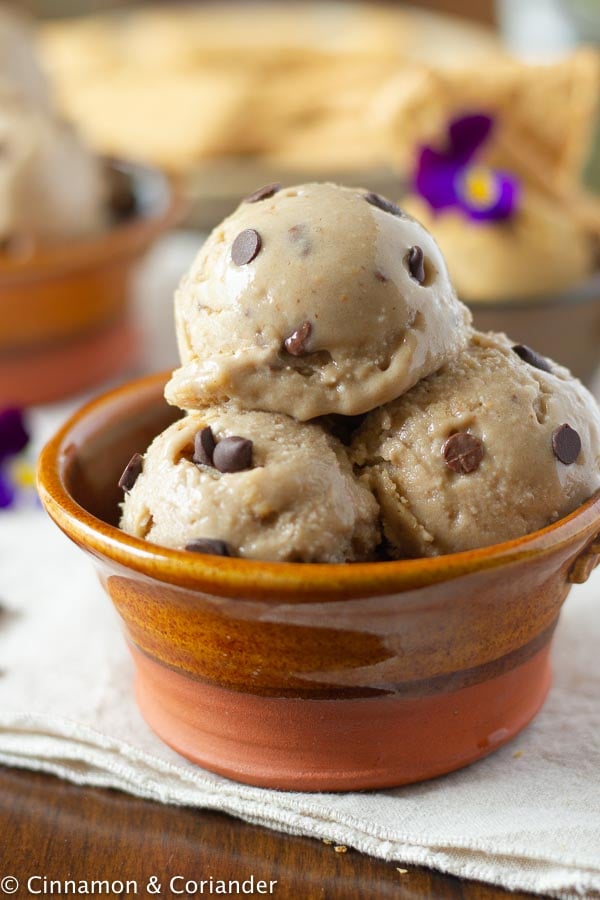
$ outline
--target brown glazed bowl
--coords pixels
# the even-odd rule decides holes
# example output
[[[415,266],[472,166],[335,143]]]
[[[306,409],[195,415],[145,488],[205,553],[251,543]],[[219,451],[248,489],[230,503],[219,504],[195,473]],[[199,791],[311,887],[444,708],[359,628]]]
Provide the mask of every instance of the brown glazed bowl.
[[[128,293],[133,267],[152,242],[179,219],[182,206],[181,197],[162,173],[133,163],[107,161],[107,174],[112,183],[120,185],[120,203],[126,197],[130,209],[121,208],[119,217],[107,230],[93,237],[40,248],[31,254],[21,257],[0,253],[0,405],[26,405],[52,401],[94,385],[124,369],[133,359],[137,346],[136,335],[128,316]]]
[[[530,346],[542,354],[558,361],[585,383],[590,383],[596,370],[600,364],[600,271],[584,282],[567,291],[542,297],[480,302],[465,300],[473,315],[474,327],[482,331],[506,332],[516,342]]]
[[[121,494],[116,483],[127,461],[181,413],[166,405],[162,397],[165,373],[132,382],[93,401],[71,418],[43,450],[39,463],[39,489],[44,506],[59,527],[90,556],[120,616],[136,670],[137,701],[144,717],[160,738],[188,759],[229,777],[252,784],[283,789],[342,790],[400,785],[440,775],[477,760],[512,738],[531,720],[543,703],[551,681],[549,649],[561,607],[573,582],[585,581],[600,555],[600,493],[560,522],[518,540],[438,558],[339,565],[260,562],[168,550],[122,533],[117,527]]]

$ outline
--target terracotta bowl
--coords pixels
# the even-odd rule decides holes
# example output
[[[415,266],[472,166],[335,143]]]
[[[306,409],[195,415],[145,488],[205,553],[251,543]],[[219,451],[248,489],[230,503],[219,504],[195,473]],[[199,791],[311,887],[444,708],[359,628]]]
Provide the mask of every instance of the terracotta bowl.
[[[477,760],[513,738],[540,709],[550,685],[549,649],[560,610],[573,582],[585,581],[600,554],[600,494],[554,525],[515,541],[434,559],[339,565],[258,562],[172,551],[126,535],[117,528],[121,495],[116,482],[127,461],[180,414],[162,400],[165,373],[132,382],[93,401],[72,417],[44,449],[39,462],[39,486],[43,504],[58,526],[89,554],[119,614],[135,665],[137,701],[148,723],[167,744],[192,761],[237,780],[281,789],[338,790],[393,786],[437,776]]]
[[[121,201],[128,195],[129,209],[122,209],[111,228],[95,237],[42,248],[22,257],[0,253],[0,405],[27,405],[55,400],[91,386],[124,369],[133,359],[137,346],[136,335],[128,317],[127,298],[133,266],[155,238],[174,223],[181,213],[181,199],[162,173],[134,164],[107,161],[108,173],[114,183],[119,183]]]
[[[502,301],[476,302],[470,300],[467,304],[473,313],[474,325],[479,331],[505,331],[516,342],[529,345],[541,353],[558,361],[584,382],[590,383],[596,370],[600,364],[600,273],[596,273],[592,278],[569,291],[539,298],[528,298]]]

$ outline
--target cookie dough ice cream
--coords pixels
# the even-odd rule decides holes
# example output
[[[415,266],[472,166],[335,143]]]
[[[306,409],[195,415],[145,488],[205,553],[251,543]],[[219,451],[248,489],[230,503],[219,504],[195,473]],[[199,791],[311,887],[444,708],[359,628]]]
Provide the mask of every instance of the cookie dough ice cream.
[[[333,413],[357,415],[398,397],[465,347],[471,315],[456,298],[440,249],[427,231],[388,200],[366,191],[325,184],[307,184],[292,188],[268,187],[250,197],[212,233],[182,281],[175,298],[176,328],[182,365],[165,388],[168,402],[188,410],[233,399],[242,407],[286,413],[300,420]]]
[[[0,85],[10,86],[16,93],[28,103],[37,106],[47,108],[50,103],[50,96],[45,76],[38,62],[34,42],[34,37],[29,28],[27,22],[5,4],[0,3]]]
[[[84,236],[97,232],[105,225],[107,217],[106,187],[100,162],[79,139],[70,126],[34,106],[29,106],[11,89],[0,84],[0,245],[9,246],[23,240],[42,243]]]
[[[126,491],[121,526],[126,532],[166,547],[220,555],[229,555],[268,560],[336,563],[372,557],[379,538],[377,503],[368,489],[357,479],[343,446],[316,424],[303,424],[281,414],[235,411],[222,407],[193,413],[176,422],[154,440],[144,457],[134,457],[120,482]]]
[[[26,23],[0,3],[0,253],[22,254],[23,250],[28,252],[37,244],[86,236],[101,230],[107,221],[107,187],[100,161],[56,111],[47,81],[37,61],[33,40]]]
[[[424,227],[380,195],[328,184],[310,184],[287,189],[272,184],[255,192],[213,232],[182,281],[175,298],[177,331],[182,364],[165,387],[166,399],[188,413],[155,439],[143,457],[136,453],[119,482],[125,493],[120,526],[128,533],[166,547],[198,553],[269,560],[337,563],[446,554],[506,541],[544,527],[573,511],[600,487],[600,411],[588,391],[562,367],[500,334],[483,334],[472,329],[468,311],[454,294],[441,252]]]
[[[379,503],[385,535],[392,557],[428,556],[470,549],[512,539],[543,527],[570,513],[600,487],[600,412],[591,394],[566,370],[523,346],[515,346],[503,335],[485,335],[475,332],[468,348],[461,355],[413,388],[409,393],[369,415],[354,440],[353,459],[366,475]]]

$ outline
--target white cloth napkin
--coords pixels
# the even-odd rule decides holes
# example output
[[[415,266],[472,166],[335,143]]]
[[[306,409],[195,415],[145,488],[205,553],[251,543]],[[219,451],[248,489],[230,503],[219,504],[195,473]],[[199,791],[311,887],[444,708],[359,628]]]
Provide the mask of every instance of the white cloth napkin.
[[[161,802],[218,809],[277,830],[328,839],[384,859],[429,866],[463,877],[563,898],[600,896],[600,567],[587,584],[572,590],[556,633],[554,652],[555,682],[546,705],[534,723],[508,746],[465,770],[421,784],[393,790],[339,794],[304,794],[272,791],[240,785],[193,766],[161,743],[143,722],[133,701],[131,665],[113,608],[98,583],[90,560],[63,536],[39,508],[0,513],[0,601],[7,610],[0,618],[0,763],[50,772],[76,783],[112,787]],[[137,292],[138,317],[145,334],[145,368],[165,367],[175,362],[171,299],[173,286],[200,243],[197,234],[167,237],[152,253],[140,275]],[[36,444],[45,441],[75,403],[35,411],[33,421]]]
[[[77,783],[113,787],[165,803],[215,808],[274,829],[332,840],[385,859],[431,866],[451,874],[559,897],[592,896],[600,887],[600,569],[587,584],[571,591],[557,631],[554,653],[555,682],[548,701],[536,721],[508,746],[467,769],[421,784],[393,790],[336,794],[287,793],[244,786],[202,770],[175,754],[155,737],[138,714],[131,692],[131,665],[112,606],[98,583],[90,560],[61,534],[40,509],[0,513],[0,596],[7,611],[0,620],[0,763],[50,772]]]

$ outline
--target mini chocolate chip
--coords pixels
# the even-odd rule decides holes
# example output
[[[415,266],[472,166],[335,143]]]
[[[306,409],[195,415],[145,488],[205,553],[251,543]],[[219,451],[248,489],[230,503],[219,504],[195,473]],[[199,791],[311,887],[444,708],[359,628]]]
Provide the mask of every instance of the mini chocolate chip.
[[[234,473],[252,468],[253,464],[253,442],[245,438],[237,436],[232,436],[223,439],[218,442],[214,450],[213,457],[213,464],[216,469],[223,473]]]
[[[298,357],[308,353],[307,346],[312,330],[312,326],[309,321],[305,321],[293,332],[285,339],[284,346],[289,354]]]
[[[462,474],[469,474],[477,470],[482,460],[484,454],[483,445],[479,438],[467,432],[459,432],[450,436],[445,442],[442,448],[442,454],[447,465],[452,471]]]
[[[251,262],[257,255],[261,248],[261,238],[258,232],[253,229],[245,229],[234,240],[231,251],[231,256],[234,263],[239,266],[245,265]]]
[[[243,202],[248,203],[254,203],[270,198],[282,188],[281,183],[274,183],[263,186],[246,197]]]
[[[198,465],[202,465],[213,466],[213,455],[216,443],[212,430],[209,425],[198,431],[194,438],[194,447],[193,462]]]
[[[216,539],[200,538],[192,541],[185,546],[186,551],[204,554],[208,554],[226,557],[232,557],[230,546],[224,541]]]
[[[312,243],[308,234],[308,230],[306,224],[297,224],[288,229],[288,234],[291,242],[298,246],[299,253],[303,257],[308,256],[312,250]]]
[[[134,453],[124,470],[118,482],[118,486],[126,493],[129,493],[132,489],[142,471],[143,465],[143,456],[138,453]]]
[[[574,463],[580,454],[581,448],[581,440],[577,431],[565,423],[555,429],[552,434],[552,447],[554,454],[560,462],[566,465],[570,465]]]
[[[548,360],[526,345],[518,344],[512,347],[512,350],[525,362],[536,368],[547,372],[551,372],[551,366]]]
[[[384,197],[374,192],[369,192],[363,195],[365,200],[370,204],[384,211],[396,216],[402,216],[403,214],[402,210],[396,204]]]
[[[424,256],[422,248],[416,245],[409,249],[407,257],[407,263],[410,275],[420,284],[423,284],[425,279]]]

